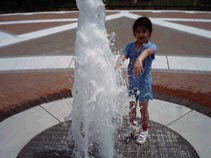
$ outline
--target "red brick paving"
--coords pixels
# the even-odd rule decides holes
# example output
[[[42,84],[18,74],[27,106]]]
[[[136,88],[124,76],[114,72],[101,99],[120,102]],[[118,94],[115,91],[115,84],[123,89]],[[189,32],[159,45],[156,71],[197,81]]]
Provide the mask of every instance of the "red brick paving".
[[[169,21],[169,22],[181,24],[194,27],[203,29],[211,31],[211,23],[207,22],[187,22],[181,21],[183,22],[179,21]]]
[[[60,26],[67,24],[74,23],[72,22],[50,22],[46,23],[35,23],[21,24],[17,24],[13,25],[15,24],[4,25],[0,25],[0,30],[10,33],[18,35],[20,34],[27,33],[35,31],[39,31],[40,30],[49,28],[53,27]]]
[[[58,72],[28,72],[6,73],[0,73],[0,92],[0,120],[31,107],[35,106],[48,101],[44,100],[43,98],[54,97],[58,96],[59,94],[71,92],[71,90],[73,83],[73,70],[66,74],[65,70]],[[211,91],[209,85],[211,85],[211,75],[207,74],[194,74],[186,73],[164,72],[153,72],[153,92],[161,92],[166,94],[184,98],[195,103],[203,105],[211,108]],[[61,97],[57,97],[57,99],[61,99]]]
[[[118,11],[114,12],[106,12],[106,16],[116,14],[120,12]]]
[[[72,18],[77,18],[79,17],[79,13],[75,12],[77,13],[65,13],[59,14],[61,13],[57,14],[53,13],[45,14],[41,14],[25,15],[10,15],[0,16],[0,22],[11,21],[29,20],[33,20],[50,19],[55,19]],[[118,11],[116,12],[106,12],[106,15],[110,15],[118,13]]]
[[[163,72],[153,72],[153,91],[163,92],[163,93],[179,97],[184,98],[195,103],[197,103],[211,108],[211,90],[209,85],[211,85],[211,75],[209,74],[205,74],[195,73],[193,74],[189,73]]]
[[[132,11],[132,13],[139,15],[150,17],[157,18],[185,18],[200,19],[211,19],[211,13],[189,13],[173,12],[164,12],[160,13],[144,12],[140,12]]]
[[[65,69],[64,71],[58,72],[30,72],[8,73],[1,73],[0,76],[0,112],[0,121],[4,115],[5,114],[10,115],[11,112],[17,111],[21,111],[20,109],[25,110],[23,109],[29,108],[36,105],[36,104],[40,104],[46,102],[45,98],[52,97],[54,97],[60,93],[66,93],[70,92],[70,88],[72,87],[73,81],[72,77],[73,72],[65,72]]]
[[[183,32],[169,28],[163,27],[156,25],[153,26],[154,29],[151,37],[152,41],[158,45],[158,55],[164,55],[199,56],[204,57],[211,56],[211,51],[210,47],[211,45],[211,41],[206,38],[195,35],[188,33]],[[75,29],[39,38],[15,44],[0,48],[0,56],[3,57],[19,56],[40,55],[47,55],[64,54],[63,50],[68,50],[68,52],[66,51],[65,54],[69,54],[74,52],[75,35],[76,31]],[[132,25],[134,21],[133,19],[125,18],[118,18],[120,19],[111,20],[106,22],[106,26],[108,33],[116,32],[115,41],[115,50],[121,50],[125,44],[134,40],[135,40],[132,34]]]
[[[64,55],[70,55],[72,51],[73,52],[74,52],[75,36],[76,32],[75,29],[73,30],[71,30],[47,36],[44,36],[44,37],[26,41],[19,43],[0,48],[0,56],[8,57],[21,56],[31,56],[50,55],[56,55],[60,54]]]
[[[62,72],[33,72],[5,73],[1,73],[0,76],[0,80],[1,84],[0,86],[1,92],[0,96],[1,104],[1,109],[7,108],[7,107],[15,104],[19,104],[25,101],[32,100],[40,97],[41,96],[48,95],[55,92],[58,92],[63,89],[67,88],[69,89],[72,85],[72,81],[68,80],[68,74],[64,71]]]
[[[0,20],[1,22],[4,21],[13,21],[28,20],[33,20],[48,19],[56,19],[71,18],[78,18],[79,14],[77,13],[72,13],[58,14],[54,14],[48,13],[50,14],[41,14],[25,15],[14,15],[4,16],[0,16]]]

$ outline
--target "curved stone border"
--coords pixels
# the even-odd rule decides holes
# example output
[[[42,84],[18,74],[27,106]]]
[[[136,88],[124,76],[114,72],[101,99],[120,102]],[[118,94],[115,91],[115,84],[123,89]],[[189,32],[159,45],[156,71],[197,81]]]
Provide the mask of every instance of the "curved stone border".
[[[207,107],[195,102],[184,96],[182,96],[174,92],[178,92],[176,90],[166,89],[168,88],[159,87],[155,85],[153,85],[154,90],[155,88],[154,94],[154,98],[157,99],[166,101],[178,104],[190,108],[199,112],[209,117],[211,117],[211,108]],[[0,118],[0,122],[9,117],[13,115],[33,107],[39,105],[43,103],[47,103],[61,99],[65,98],[72,97],[72,94],[70,89],[63,89],[57,93],[51,94],[45,96],[41,96],[41,97],[35,100],[32,100],[28,102],[23,102],[25,103],[15,105],[11,108],[2,110],[1,113]],[[192,94],[191,92],[187,92],[190,94],[188,95],[193,95],[197,97],[197,94]]]
[[[45,103],[47,103],[58,100],[65,98],[72,97],[72,95],[71,90],[67,89],[64,89],[58,92],[53,94],[49,94],[45,96],[41,96],[38,98],[37,99],[26,102],[24,102],[20,104],[13,105],[11,108],[5,109],[1,111],[0,112],[0,122],[9,117],[16,114],[28,109],[39,105]]]
[[[192,109],[193,110],[195,110],[209,117],[211,117],[211,108],[208,107],[195,102],[189,98],[188,98],[185,96],[180,96],[176,90],[166,89],[162,88],[162,90],[154,92],[154,98],[157,99],[166,101],[178,104]],[[197,94],[194,94],[188,91],[189,95],[193,95],[193,96],[197,97]]]

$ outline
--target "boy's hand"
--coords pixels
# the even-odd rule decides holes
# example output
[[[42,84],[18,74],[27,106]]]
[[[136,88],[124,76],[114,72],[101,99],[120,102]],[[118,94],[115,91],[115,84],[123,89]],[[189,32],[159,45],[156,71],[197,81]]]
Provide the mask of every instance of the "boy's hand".
[[[120,68],[122,61],[123,63],[126,58],[125,55],[121,55],[119,59],[117,61],[114,68],[115,72],[118,68],[119,70],[119,66]]]
[[[116,72],[117,70],[120,66],[120,64],[118,63],[116,63],[114,69]]]
[[[139,76],[144,70],[142,62],[138,57],[134,65],[133,72],[135,75],[135,76]]]

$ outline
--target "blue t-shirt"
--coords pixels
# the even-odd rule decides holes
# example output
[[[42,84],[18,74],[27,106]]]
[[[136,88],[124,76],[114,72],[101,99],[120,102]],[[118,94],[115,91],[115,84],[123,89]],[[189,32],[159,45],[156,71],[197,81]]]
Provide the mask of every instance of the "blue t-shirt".
[[[123,53],[126,57],[128,59],[129,57],[130,61],[128,67],[128,71],[129,87],[129,91],[135,91],[139,90],[141,91],[137,93],[142,96],[137,97],[141,100],[148,99],[152,99],[152,79],[151,70],[152,62],[155,58],[155,54],[157,51],[157,46],[151,42],[149,40],[147,43],[143,45],[143,46],[139,52],[136,51],[136,47],[135,42],[129,43],[128,43],[123,51]],[[154,52],[154,54],[150,56],[147,56],[143,62],[143,66],[144,70],[139,76],[135,76],[133,72],[134,65],[136,61],[136,60],[144,50],[149,49],[147,48],[151,48]],[[144,91],[146,92],[143,92]]]

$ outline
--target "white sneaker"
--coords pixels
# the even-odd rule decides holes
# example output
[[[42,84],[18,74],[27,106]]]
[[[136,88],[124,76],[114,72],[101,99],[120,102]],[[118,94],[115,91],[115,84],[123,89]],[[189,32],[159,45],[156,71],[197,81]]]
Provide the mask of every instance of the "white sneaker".
[[[144,144],[146,142],[148,135],[148,131],[142,131],[138,136],[137,134],[136,143],[139,144]]]

